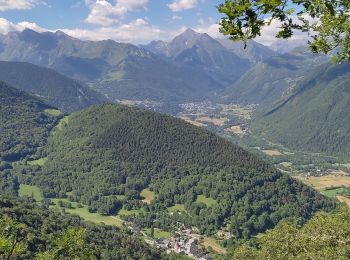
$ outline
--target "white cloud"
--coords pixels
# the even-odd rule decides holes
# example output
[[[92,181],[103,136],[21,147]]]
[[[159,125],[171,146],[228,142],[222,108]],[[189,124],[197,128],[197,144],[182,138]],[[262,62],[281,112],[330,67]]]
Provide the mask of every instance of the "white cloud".
[[[149,0],[118,0],[113,4],[106,0],[98,0],[94,1],[90,0],[85,0],[86,4],[90,10],[89,14],[85,21],[88,23],[101,25],[104,26],[108,26],[119,23],[122,18],[130,11],[146,9]]]
[[[36,5],[43,4],[43,2],[39,0],[0,0],[0,11],[17,10],[25,10],[34,8]]]
[[[215,19],[211,17],[207,18],[209,19],[203,20],[205,19],[200,19],[198,20],[198,24],[196,28],[194,28],[195,30],[196,31],[200,33],[206,33],[212,37],[215,38],[223,38],[224,36],[220,33],[219,28],[220,27],[219,24],[215,23]]]
[[[198,4],[198,0],[176,0],[172,3],[167,6],[174,12],[182,11],[185,10],[193,8],[197,6]]]
[[[30,29],[40,32],[48,31],[48,30],[41,27],[35,23],[24,21],[16,24],[9,21],[5,19],[1,18],[0,19],[0,33],[3,34],[7,34],[8,32],[15,31],[22,31],[27,28]]]
[[[137,44],[141,44],[148,43],[153,40],[163,40],[167,41],[173,38],[177,35],[184,31],[184,28],[177,30],[172,31],[164,30],[157,26],[151,25],[144,19],[138,19],[126,24],[120,24],[115,26],[105,27],[98,28],[89,30],[90,29],[60,29],[64,32],[73,37],[85,40],[105,40],[110,39],[114,40],[118,42],[125,42]]]
[[[149,2],[149,0],[118,0],[117,2],[117,6],[118,5],[126,7],[128,11],[130,11],[146,9]]]
[[[294,31],[292,38],[288,39],[280,39],[276,38],[276,33],[280,30],[281,22],[277,20],[272,20],[270,26],[264,26],[261,32],[261,36],[255,39],[258,42],[266,46],[268,46],[277,51],[282,52],[286,52],[296,47],[306,45],[310,39],[308,33],[297,30]],[[297,17],[293,15],[292,19],[297,21]],[[315,21],[310,20],[311,23]]]

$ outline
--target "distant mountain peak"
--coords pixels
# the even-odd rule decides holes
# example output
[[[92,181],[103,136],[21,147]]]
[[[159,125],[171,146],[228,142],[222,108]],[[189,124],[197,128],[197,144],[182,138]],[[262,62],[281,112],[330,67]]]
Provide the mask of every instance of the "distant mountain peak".
[[[200,33],[198,33],[194,30],[191,28],[187,28],[183,33],[184,34],[193,35],[197,35]]]

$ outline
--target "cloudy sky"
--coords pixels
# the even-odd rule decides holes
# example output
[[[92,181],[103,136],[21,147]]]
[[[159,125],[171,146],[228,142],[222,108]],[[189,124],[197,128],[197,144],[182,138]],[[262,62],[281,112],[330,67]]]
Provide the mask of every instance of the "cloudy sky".
[[[29,28],[39,31],[52,31],[61,30],[72,36],[84,39],[96,40],[111,39],[122,42],[131,42],[136,44],[149,42],[153,40],[169,40],[187,28],[192,28],[199,32],[205,32],[214,37],[222,37],[219,32],[217,24],[221,16],[217,11],[216,6],[225,0],[0,0],[0,33]],[[268,46],[274,42],[274,26],[265,30],[264,38],[258,40]],[[304,37],[296,35],[296,39]]]

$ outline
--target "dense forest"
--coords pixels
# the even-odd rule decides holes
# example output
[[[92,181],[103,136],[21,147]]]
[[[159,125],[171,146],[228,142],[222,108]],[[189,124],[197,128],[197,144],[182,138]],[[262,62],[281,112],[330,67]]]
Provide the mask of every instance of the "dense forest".
[[[91,212],[97,212],[107,215],[115,214],[123,207],[127,209],[142,209],[143,213],[132,219],[143,227],[158,226],[166,230],[173,230],[178,222],[197,226],[201,233],[212,234],[225,225],[238,238],[248,238],[252,235],[273,227],[282,219],[293,217],[306,220],[316,211],[323,209],[328,210],[334,208],[334,203],[304,185],[277,171],[273,167],[235,145],[206,131],[178,119],[117,105],[99,105],[69,116],[50,137],[46,148],[42,155],[48,158],[43,166],[18,166],[13,169],[21,183],[34,184],[40,187],[45,198],[65,198],[88,205]],[[142,202],[140,192],[146,187],[155,193],[155,198],[150,205]],[[183,214],[167,214],[168,208],[176,204],[183,204],[187,215]],[[211,200],[213,204],[209,206],[198,201],[199,195]]]
[[[349,259],[350,251],[349,245],[350,241],[350,213],[348,208],[346,206],[332,213],[318,213],[304,225],[289,221],[285,221],[281,223],[273,230],[264,235],[253,243],[248,243],[241,246],[236,249],[233,259],[242,260],[265,259],[274,259],[278,260],[293,259],[319,259],[342,260]]]
[[[168,254],[150,246],[139,237],[131,234],[127,229],[119,229],[115,227],[103,225],[94,225],[85,223],[78,216],[64,215],[44,207],[40,207],[33,203],[29,197],[22,199],[16,199],[4,196],[0,196],[0,259],[36,259],[40,260],[69,259],[183,259],[180,255]]]
[[[1,135],[0,150],[0,161],[15,161],[28,156],[36,152],[37,148],[45,145],[49,132],[57,122],[58,118],[45,111],[49,111],[53,108],[47,105],[37,98],[9,86],[6,83],[0,82],[0,131]],[[1,167],[1,168],[5,167],[3,163]]]

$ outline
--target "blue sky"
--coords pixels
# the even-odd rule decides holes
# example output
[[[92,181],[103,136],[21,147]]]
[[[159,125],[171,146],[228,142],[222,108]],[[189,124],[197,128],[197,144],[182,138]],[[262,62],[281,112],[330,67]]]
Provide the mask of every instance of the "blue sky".
[[[136,44],[147,43],[153,40],[170,40],[188,27],[202,33],[207,33],[214,37],[222,37],[218,30],[218,23],[221,17],[215,7],[225,0],[0,0],[0,33],[4,34],[10,31],[30,28],[39,31],[52,31],[61,30],[70,35],[82,39],[96,40],[111,39],[121,42],[130,42]],[[257,40],[264,44],[271,45],[276,42],[275,34],[278,24],[274,24],[263,32],[264,36]],[[305,40],[304,35],[299,35],[300,40]]]
[[[6,30],[17,29],[21,29],[25,26],[40,30],[50,30],[54,31],[58,29],[62,30],[76,37],[94,39],[111,38],[118,41],[130,41],[136,43],[143,43],[153,39],[169,39],[189,27],[197,30],[201,32],[209,32],[212,30],[211,34],[218,34],[215,24],[219,21],[221,16],[217,11],[216,6],[222,1],[218,0],[58,0],[0,0],[0,16],[2,19],[2,23],[6,23],[1,30],[3,34]]]

